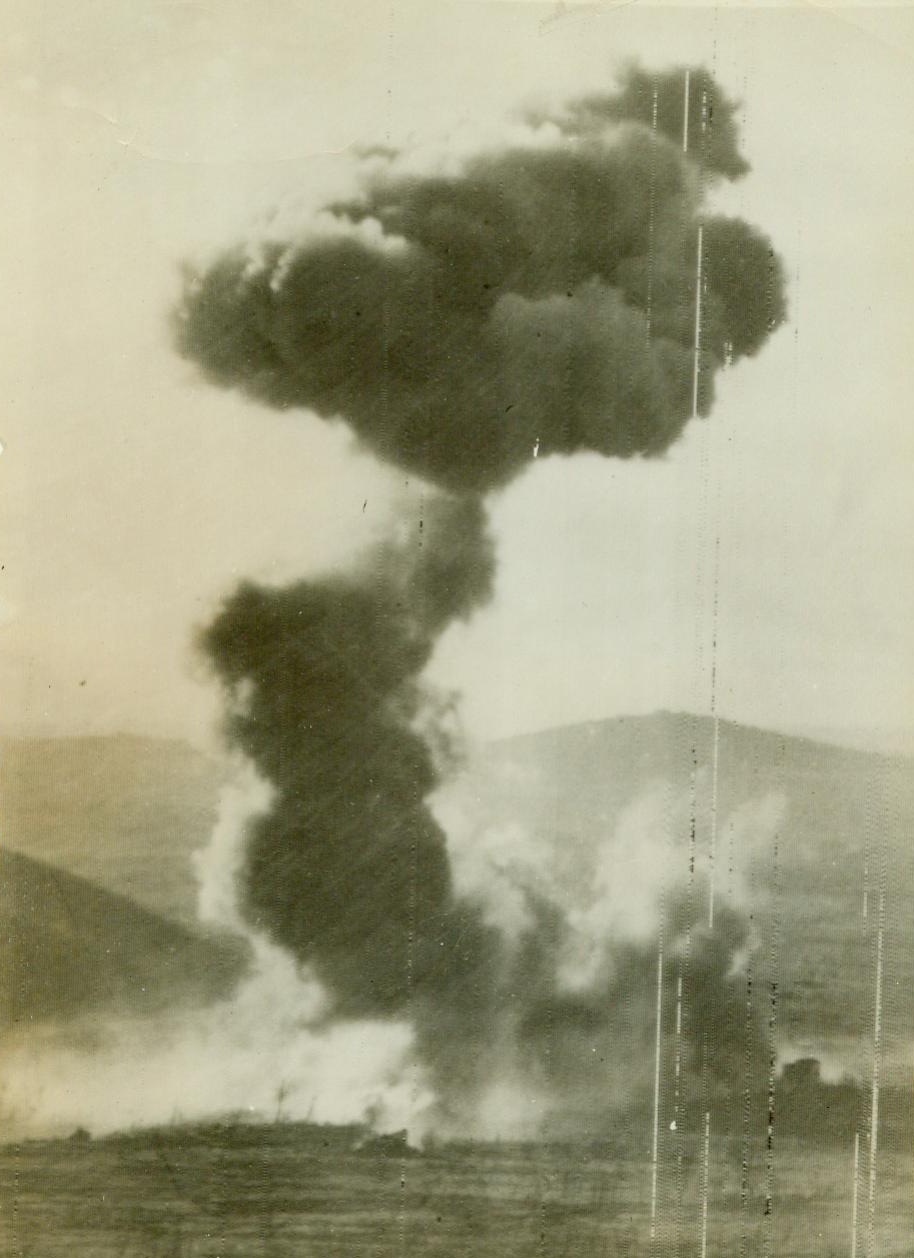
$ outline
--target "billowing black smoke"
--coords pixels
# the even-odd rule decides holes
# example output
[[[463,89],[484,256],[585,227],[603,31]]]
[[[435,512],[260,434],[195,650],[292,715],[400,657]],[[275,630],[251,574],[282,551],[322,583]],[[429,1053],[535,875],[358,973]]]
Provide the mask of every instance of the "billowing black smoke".
[[[449,986],[454,973],[483,964],[488,942],[471,909],[454,902],[444,836],[424,801],[437,782],[432,750],[417,728],[425,698],[417,680],[444,625],[483,602],[491,590],[492,556],[477,499],[436,499],[412,545],[380,547],[358,571],[272,591],[242,584],[204,635],[204,646],[238,700],[229,719],[229,735],[276,788],[273,811],[251,823],[244,875],[244,910],[252,922],[314,965],[346,1015],[395,1014],[431,987]]]
[[[644,80],[633,76],[619,95],[582,102],[562,123],[564,139],[548,147],[517,148],[468,160],[459,176],[437,177],[397,174],[397,165],[368,177],[358,198],[328,207],[340,230],[303,244],[267,246],[256,263],[241,247],[189,282],[178,326],[178,344],[219,384],[238,387],[275,407],[304,407],[328,419],[341,418],[379,456],[449,489],[479,493],[504,483],[528,462],[536,442],[542,455],[590,450],[613,456],[661,453],[673,442],[692,413],[696,230],[702,215],[702,184],[718,172],[740,173],[731,104],[708,84],[705,128],[694,126],[690,157],[665,132],[682,74],[658,79],[658,127],[652,131]],[[784,316],[781,276],[768,240],[741,221],[705,217],[699,410],[711,407],[714,371],[727,359],[753,353]],[[375,226],[376,240],[354,229],[368,219]],[[701,74],[690,99],[700,101]]]
[[[511,1045],[518,1067],[550,1079],[580,1077],[587,1045],[653,996],[649,952],[623,949],[586,990],[564,994],[555,965],[567,932],[560,914],[530,897],[531,930],[511,943],[453,890],[445,840],[425,801],[437,782],[434,719],[420,679],[441,630],[488,599],[493,567],[482,496],[516,476],[534,456],[589,451],[620,457],[658,454],[671,446],[694,411],[708,413],[717,368],[756,351],[785,315],[781,269],[766,238],[743,222],[706,215],[703,192],[715,179],[743,173],[732,105],[703,71],[691,71],[688,153],[682,147],[683,73],[630,73],[617,93],[573,102],[563,113],[531,125],[530,144],[470,158],[455,175],[409,174],[397,154],[369,158],[358,195],[328,207],[321,231],[308,239],[233,250],[188,280],[175,323],[178,348],[219,385],[236,387],[275,408],[300,408],[345,423],[379,458],[422,477],[430,486],[426,517],[352,571],[278,590],[242,585],[204,635],[204,644],[230,694],[229,735],[276,788],[274,808],[251,824],[240,892],[245,916],[315,969],[344,1015],[409,1016],[440,1091],[465,1095],[482,1084],[489,1059]],[[718,932],[694,961],[708,983],[703,1008],[717,1009],[732,951]],[[697,235],[703,230],[700,352],[695,347]]]
[[[594,94],[572,101],[563,115],[554,120],[571,135],[603,131],[607,122],[638,122],[655,129],[678,146],[690,143],[705,173],[735,179],[748,172],[749,165],[740,153],[734,105],[721,91],[709,73],[701,68],[690,70],[688,89],[686,94],[683,71],[677,71],[655,76],[631,66],[623,76],[620,90],[612,94]]]
[[[603,971],[578,991],[555,982],[554,954],[535,948],[541,964],[524,997],[516,1035],[523,1077],[536,1079],[552,1107],[550,1126],[556,1133],[606,1133],[608,1120],[626,1110],[645,1115],[651,1110],[655,1053],[658,965],[657,940],[615,942],[607,950]],[[698,1113],[708,1107],[729,1117],[747,1086],[757,1093],[766,1050],[757,1019],[746,1020],[746,976],[733,968],[734,958],[751,943],[748,925],[743,915],[723,905],[711,930],[685,893],[670,906],[666,927],[667,955],[662,977],[662,1035],[661,1056],[666,1110],[677,1111],[678,1126],[694,1125]],[[678,1056],[680,1081],[678,1099],[671,1085]]]

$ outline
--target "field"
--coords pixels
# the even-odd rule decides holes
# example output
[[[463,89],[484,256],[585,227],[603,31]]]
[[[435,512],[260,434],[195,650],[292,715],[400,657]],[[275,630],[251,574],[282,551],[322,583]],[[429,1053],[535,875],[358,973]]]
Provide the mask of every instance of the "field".
[[[6,1258],[265,1258],[425,1258],[624,1258],[629,1255],[700,1254],[702,1160],[698,1143],[689,1142],[661,1165],[655,1243],[650,1242],[651,1162],[619,1156],[607,1149],[527,1145],[458,1145],[420,1154],[356,1148],[332,1128],[323,1141],[297,1124],[253,1128],[229,1127],[186,1135],[166,1130],[104,1140],[37,1141],[0,1150],[0,1253]],[[764,1150],[757,1150],[744,1176],[738,1144],[717,1143],[711,1160],[706,1252],[709,1257],[769,1255],[773,1258],[833,1258],[851,1253],[852,1150],[817,1150],[787,1141],[776,1147],[770,1171]],[[888,1152],[880,1156],[871,1236],[867,1176],[860,1175],[858,1254],[884,1258],[910,1256],[911,1161]],[[766,1191],[770,1183],[772,1205],[766,1213]]]

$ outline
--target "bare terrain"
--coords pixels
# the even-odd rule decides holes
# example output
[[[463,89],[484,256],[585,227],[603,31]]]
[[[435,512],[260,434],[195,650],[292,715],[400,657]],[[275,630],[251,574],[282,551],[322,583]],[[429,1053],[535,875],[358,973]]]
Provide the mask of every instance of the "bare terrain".
[[[661,1164],[654,1247],[650,1242],[651,1161],[604,1145],[450,1145],[421,1153],[366,1147],[360,1151],[354,1131],[297,1124],[152,1131],[94,1142],[75,1139],[7,1147],[0,1154],[0,1253],[9,1258],[276,1258],[406,1258],[580,1258],[701,1252],[703,1174],[699,1140],[670,1141]],[[781,1258],[837,1258],[851,1253],[853,1149],[813,1149],[792,1139],[775,1144],[769,1169],[766,1150],[754,1145],[744,1173],[739,1138],[716,1142],[708,1181],[707,1254],[717,1258],[769,1254]],[[861,1177],[858,1207],[858,1252],[893,1258],[909,1255],[911,1157],[889,1152],[880,1157],[871,1227],[866,1177]]]

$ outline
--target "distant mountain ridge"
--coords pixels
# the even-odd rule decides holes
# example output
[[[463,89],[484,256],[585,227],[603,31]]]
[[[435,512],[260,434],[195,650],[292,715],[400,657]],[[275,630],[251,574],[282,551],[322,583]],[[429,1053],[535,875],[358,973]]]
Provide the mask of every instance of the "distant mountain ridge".
[[[885,890],[882,1054],[884,1067],[896,1076],[910,1071],[914,1029],[914,913],[914,760],[837,746],[719,720],[678,712],[583,723],[503,740],[473,755],[448,793],[463,800],[465,812],[497,833],[513,826],[535,843],[560,844],[571,862],[585,869],[589,855],[615,826],[623,809],[659,783],[669,798],[698,799],[696,847],[706,851],[710,792],[716,771],[717,861],[730,860],[728,819],[755,802],[783,801],[771,848],[777,859],[750,867],[750,907],[755,944],[753,974],[756,1000],[767,1002],[775,989],[777,1033],[804,1053],[831,1057],[862,1075],[871,1067],[875,963],[880,885]],[[690,826],[680,827],[671,857],[687,868]]]
[[[776,981],[778,1031],[803,1053],[829,1053],[863,1073],[871,1050],[875,948],[880,884],[886,891],[884,923],[884,1044],[888,1068],[910,1060],[914,1031],[910,994],[914,985],[914,850],[914,761],[720,721],[686,714],[659,713],[585,723],[502,740],[470,753],[448,790],[463,798],[481,826],[494,828],[512,825],[539,842],[560,844],[570,862],[587,854],[616,823],[622,810],[658,780],[673,794],[687,795],[697,781],[706,793],[716,761],[717,813],[722,827],[735,809],[768,796],[784,797],[784,816],[778,827],[776,865],[752,870],[757,901],[752,903],[757,991],[763,999]],[[0,740],[0,845],[87,880],[190,932],[195,932],[196,882],[191,855],[208,842],[226,766],[179,742],[122,736],[110,738]],[[730,839],[722,828],[718,860],[725,860]]]

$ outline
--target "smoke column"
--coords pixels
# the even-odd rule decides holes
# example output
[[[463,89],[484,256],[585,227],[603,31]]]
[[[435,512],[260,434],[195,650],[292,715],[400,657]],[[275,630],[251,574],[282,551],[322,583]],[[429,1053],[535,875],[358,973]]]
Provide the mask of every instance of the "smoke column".
[[[619,457],[659,455],[674,442],[692,413],[695,238],[701,222],[704,236],[699,415],[711,410],[715,372],[725,363],[756,352],[785,316],[781,268],[767,239],[747,223],[706,213],[704,191],[748,169],[737,148],[735,108],[703,70],[691,71],[707,113],[703,147],[680,151],[682,70],[651,77],[635,69],[613,94],[583,98],[551,116],[530,117],[523,142],[469,157],[455,173],[415,173],[406,154],[366,151],[358,194],[327,207],[312,232],[229,251],[200,273],[188,273],[175,324],[177,346],[216,385],[236,388],[273,408],[298,409],[347,426],[376,457],[426,481],[429,491],[425,515],[350,571],[276,590],[244,584],[227,600],[202,642],[228,693],[228,736],[275,789],[272,809],[249,824],[238,890],[242,916],[313,969],[332,999],[334,1017],[407,1018],[443,1104],[459,1104],[481,1090],[497,1056],[563,1090],[579,1077],[586,1044],[624,1014],[652,1037],[653,948],[634,944],[594,970],[583,989],[567,992],[559,970],[569,928],[555,905],[524,889],[528,927],[510,940],[470,898],[456,895],[444,835],[426,803],[438,780],[443,727],[420,678],[442,630],[486,602],[494,573],[483,498],[516,477],[533,457],[589,451]],[[727,1003],[728,958],[745,943],[737,917],[722,912],[715,930],[700,936],[692,962],[708,1018]]]

